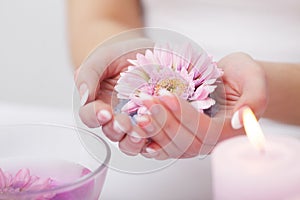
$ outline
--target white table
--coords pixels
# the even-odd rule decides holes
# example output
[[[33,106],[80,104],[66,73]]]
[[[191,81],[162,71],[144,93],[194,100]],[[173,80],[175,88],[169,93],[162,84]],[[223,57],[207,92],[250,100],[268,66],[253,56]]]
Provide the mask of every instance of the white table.
[[[211,180],[210,157],[208,157],[202,160],[196,158],[177,161],[165,169],[146,174],[135,175],[137,174],[125,173],[111,169],[109,170],[104,188],[100,199],[132,199],[130,200],[141,199],[149,200],[156,199],[172,200],[189,199],[211,199]],[[55,109],[47,107],[24,106],[20,105],[2,102],[0,100],[0,124],[6,124],[32,122],[51,122],[72,125],[74,123],[72,110],[67,110]],[[284,125],[266,120],[262,120],[261,123],[263,128],[266,133],[285,134],[289,134],[300,138],[300,127]]]

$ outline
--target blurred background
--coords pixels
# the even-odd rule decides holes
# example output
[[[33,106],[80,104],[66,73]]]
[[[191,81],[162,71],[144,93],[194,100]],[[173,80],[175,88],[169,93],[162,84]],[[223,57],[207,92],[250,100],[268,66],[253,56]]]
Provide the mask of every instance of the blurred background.
[[[254,58],[273,61],[300,62],[300,52],[299,48],[300,40],[300,0],[281,0],[277,1],[269,0],[255,0],[250,2],[242,0],[211,1],[207,0],[188,0],[194,6],[188,6],[189,10],[185,12],[186,1],[177,0],[171,1],[143,0],[145,16],[145,22],[147,26],[162,27],[177,31],[193,39],[218,60],[225,55],[235,51],[244,51],[251,54]],[[72,109],[73,78],[73,74],[69,56],[66,23],[66,1],[62,0],[41,1],[37,0],[0,0],[0,101],[37,106],[45,106]],[[169,14],[164,14],[167,9]]]
[[[65,1],[61,0],[42,1],[36,0],[28,0],[24,1],[16,0],[0,0],[0,92],[0,101],[30,105],[40,106],[48,106],[67,109],[71,108],[72,104],[73,78],[73,74],[68,53],[68,46],[66,30],[66,14]]]
[[[67,34],[66,29],[66,1],[60,0],[43,1],[35,0],[0,0],[0,100],[3,101],[34,105],[54,106],[60,108],[70,108],[73,88],[73,73],[69,58]],[[197,1],[191,0],[192,4],[197,4],[189,10],[189,15],[182,9],[169,9],[169,6],[185,7],[186,1],[172,1],[175,3],[170,6],[170,1],[144,0],[145,12],[145,23],[150,26],[159,26],[178,31],[192,38],[218,59],[233,51],[246,51],[256,58],[277,61],[286,61],[299,62],[300,4],[298,0],[278,1],[274,7],[271,0],[260,1],[256,0],[251,3],[237,0],[213,1],[201,0]],[[166,9],[170,10],[166,16],[164,13]],[[211,16],[210,19],[204,16]],[[214,12],[210,12],[213,7]]]
[[[72,67],[69,54],[68,46],[66,14],[66,0],[51,0],[47,1],[35,0],[0,0],[0,115],[0,123],[7,120],[15,122],[17,117],[21,122],[29,117],[72,124],[72,101],[74,88]],[[218,59],[233,51],[246,51],[256,58],[266,60],[300,62],[300,0],[254,0],[250,1],[242,0],[225,0],[221,1],[201,0],[191,0],[187,1],[179,0],[144,0],[145,12],[145,21],[148,26],[158,26],[176,30],[192,38]],[[209,158],[200,162],[198,158],[179,161],[167,169],[156,173],[140,176],[110,171],[103,194],[103,199],[108,199],[125,196],[129,199],[136,199],[140,195],[144,199],[200,199],[211,199],[211,175]],[[264,130],[270,133],[280,133],[299,134],[299,127],[285,126],[275,123],[265,122],[263,120]],[[187,2],[192,3],[189,10],[184,9]],[[169,10],[170,5],[179,9]],[[278,3],[273,7],[274,1]]]

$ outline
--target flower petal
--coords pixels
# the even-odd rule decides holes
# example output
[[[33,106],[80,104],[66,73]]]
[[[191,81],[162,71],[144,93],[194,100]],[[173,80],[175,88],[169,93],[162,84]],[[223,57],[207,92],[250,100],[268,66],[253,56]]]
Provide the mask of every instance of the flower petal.
[[[196,90],[193,95],[189,100],[193,101],[196,100],[202,100],[206,99],[209,95],[210,94],[209,91],[206,90],[203,86],[199,86]]]
[[[12,181],[12,187],[14,188],[18,188],[22,189],[30,180],[30,173],[29,169],[25,168],[21,169],[20,169],[15,176]]]
[[[133,113],[140,107],[140,106],[134,102],[132,101],[130,101],[124,105],[121,110],[123,112],[130,113],[128,114]]]
[[[6,172],[3,174],[5,174],[6,180],[6,187],[10,187],[11,186],[13,181],[13,177],[10,173]]]
[[[0,169],[0,189],[2,189],[6,187],[6,177],[1,168]]]
[[[211,107],[211,106],[215,104],[215,100],[211,98],[207,98],[206,100],[199,100],[190,102],[193,107],[197,109],[195,110],[201,111],[205,109],[207,109]]]
[[[32,185],[28,188],[27,187],[27,191],[38,191],[52,188],[53,187],[53,183],[54,181],[50,178],[45,179],[39,178],[35,181],[34,181]]]
[[[172,92],[187,100],[197,107],[199,111],[208,108],[215,103],[213,99],[209,98],[209,94],[213,92],[216,87],[214,83],[223,73],[212,60],[212,58],[204,51],[189,44],[179,46],[167,44],[162,45],[156,44],[153,50],[147,49],[144,55],[140,53],[136,55],[136,60],[128,60],[128,62],[134,66],[129,66],[127,71],[121,74],[121,76],[115,87],[115,88],[118,93],[118,98],[128,99],[130,101],[121,109],[132,114],[143,113],[144,111],[142,103],[137,95],[140,93],[144,93],[150,95],[160,95],[166,91]]]
[[[158,59],[158,63],[164,67],[166,67],[171,68],[172,66],[173,58],[172,60],[173,54],[168,44],[163,45],[159,44],[156,44],[154,48],[154,54],[157,58]]]
[[[139,108],[137,112],[138,115],[150,115],[150,112],[147,107],[143,106],[139,107]]]
[[[139,65],[137,61],[138,60],[127,59],[128,62],[135,66],[138,66]]]
[[[32,185],[37,181],[39,180],[39,177],[35,176],[31,176],[30,179],[30,180],[27,184],[23,186],[23,190],[29,190],[27,189],[31,187],[31,185]]]

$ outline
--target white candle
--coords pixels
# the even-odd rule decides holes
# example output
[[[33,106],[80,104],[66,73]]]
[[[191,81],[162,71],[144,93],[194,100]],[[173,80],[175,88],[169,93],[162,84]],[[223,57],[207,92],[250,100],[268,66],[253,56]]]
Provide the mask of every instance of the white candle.
[[[260,135],[255,137],[258,138],[257,150],[254,145],[250,143],[248,136],[240,136],[221,142],[214,150],[212,154],[213,191],[214,199],[217,200],[300,200],[300,140],[294,138],[283,136],[274,136],[276,135],[262,139]],[[246,125],[246,120],[244,117],[244,124],[248,127],[253,127],[257,125],[251,126]],[[246,128],[247,135],[251,130]],[[265,144],[261,141],[266,141]],[[258,131],[254,128],[254,131]]]

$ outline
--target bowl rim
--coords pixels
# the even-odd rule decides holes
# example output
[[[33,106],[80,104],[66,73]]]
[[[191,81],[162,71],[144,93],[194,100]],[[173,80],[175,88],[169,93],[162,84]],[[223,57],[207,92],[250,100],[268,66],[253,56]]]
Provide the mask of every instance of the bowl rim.
[[[15,193],[7,194],[1,194],[0,192],[0,197],[21,197],[19,196],[26,197],[30,197],[43,195],[50,194],[58,194],[64,191],[69,191],[78,187],[92,180],[93,177],[100,174],[105,170],[109,168],[108,164],[109,164],[111,156],[111,150],[109,146],[105,140],[98,135],[89,130],[79,127],[71,125],[67,125],[56,123],[51,123],[43,122],[41,123],[27,123],[5,124],[0,124],[0,128],[3,127],[29,126],[37,126],[57,128],[63,128],[76,131],[77,136],[80,137],[78,131],[79,132],[85,132],[104,144],[106,150],[106,154],[105,159],[100,166],[90,173],[81,177],[77,180],[71,183],[64,184],[50,189],[46,189],[37,191],[27,191]],[[92,154],[81,141],[81,144],[86,151],[95,159],[94,155],[92,155]],[[81,140],[80,138],[78,139]]]

